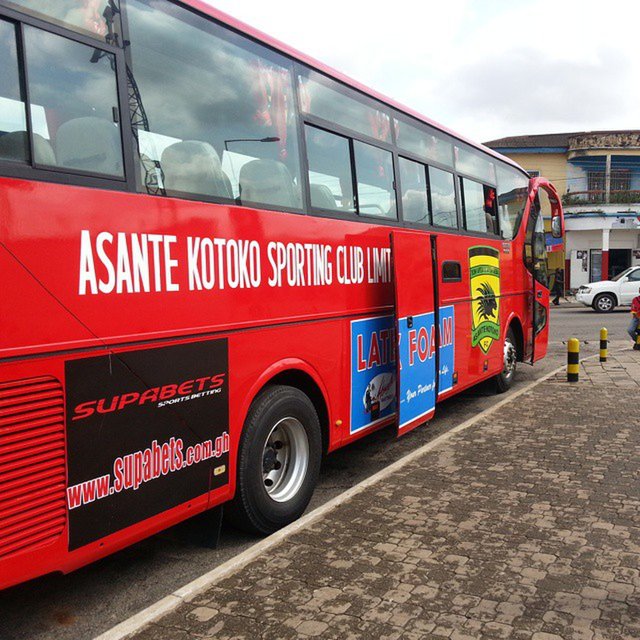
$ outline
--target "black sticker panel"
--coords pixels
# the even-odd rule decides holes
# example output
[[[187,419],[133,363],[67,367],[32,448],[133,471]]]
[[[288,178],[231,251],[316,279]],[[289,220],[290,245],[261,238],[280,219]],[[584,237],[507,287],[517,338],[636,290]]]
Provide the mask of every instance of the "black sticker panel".
[[[65,364],[66,384],[68,479],[67,497],[70,535],[69,548],[73,550],[199,496],[228,482],[229,449],[228,416],[228,346],[226,338],[211,341],[141,350],[69,361]]]

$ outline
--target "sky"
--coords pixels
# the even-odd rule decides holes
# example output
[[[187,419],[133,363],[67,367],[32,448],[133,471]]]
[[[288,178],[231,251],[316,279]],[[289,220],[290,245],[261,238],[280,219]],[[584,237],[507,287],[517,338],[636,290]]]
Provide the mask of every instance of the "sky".
[[[511,135],[616,129],[640,129],[640,0],[395,0],[391,3],[374,0],[324,0],[312,3],[306,0],[206,0],[218,8],[474,140],[485,141]]]

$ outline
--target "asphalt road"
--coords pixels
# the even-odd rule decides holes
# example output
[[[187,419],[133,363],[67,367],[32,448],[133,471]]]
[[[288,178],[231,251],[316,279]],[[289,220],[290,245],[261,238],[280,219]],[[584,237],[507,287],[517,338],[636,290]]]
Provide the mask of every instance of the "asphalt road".
[[[194,545],[174,531],[165,532],[67,576],[48,576],[0,593],[0,640],[80,640],[92,638],[251,546],[257,539],[225,526],[219,548],[213,550]],[[493,384],[485,383],[442,403],[431,423],[397,440],[392,429],[385,429],[327,457],[322,470],[321,481],[310,507],[314,508],[475,414],[491,406],[496,400]],[[625,330],[630,316],[626,310],[600,315],[590,309],[571,304],[552,309],[548,356],[533,367],[525,365],[519,366],[514,391],[565,362],[565,341],[575,336],[582,342],[581,355],[597,354],[600,326],[607,326],[613,348],[629,348],[630,343]]]

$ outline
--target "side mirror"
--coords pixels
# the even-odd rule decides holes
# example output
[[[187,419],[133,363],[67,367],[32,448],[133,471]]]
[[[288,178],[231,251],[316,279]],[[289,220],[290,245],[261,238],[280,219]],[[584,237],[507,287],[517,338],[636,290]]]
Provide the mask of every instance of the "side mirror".
[[[562,238],[562,230],[561,219],[559,215],[553,217],[551,221],[551,232],[553,238]]]

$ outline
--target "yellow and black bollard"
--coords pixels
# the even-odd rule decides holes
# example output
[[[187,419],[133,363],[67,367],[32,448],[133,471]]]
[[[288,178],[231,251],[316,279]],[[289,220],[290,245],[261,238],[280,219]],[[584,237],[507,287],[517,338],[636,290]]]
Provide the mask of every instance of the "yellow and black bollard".
[[[579,378],[579,341],[575,338],[571,338],[568,342],[567,367],[567,382],[578,382]]]
[[[603,327],[600,331],[600,346],[599,360],[602,364],[607,361],[608,349],[608,330]]]

